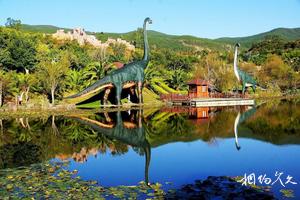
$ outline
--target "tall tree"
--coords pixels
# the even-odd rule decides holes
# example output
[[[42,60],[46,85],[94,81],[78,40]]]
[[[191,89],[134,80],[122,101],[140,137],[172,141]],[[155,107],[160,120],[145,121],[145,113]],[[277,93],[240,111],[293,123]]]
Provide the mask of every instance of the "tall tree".
[[[56,50],[51,50],[46,57],[42,57],[38,65],[38,71],[39,77],[43,85],[47,92],[50,92],[52,105],[56,104],[55,103],[55,92],[59,85],[63,84],[64,78],[67,73],[68,69],[70,65],[69,57],[67,53],[62,51]]]
[[[7,18],[7,20],[5,24],[6,27],[13,28],[17,30],[20,30],[21,26],[21,20],[16,20],[12,18],[8,17],[10,18]]]

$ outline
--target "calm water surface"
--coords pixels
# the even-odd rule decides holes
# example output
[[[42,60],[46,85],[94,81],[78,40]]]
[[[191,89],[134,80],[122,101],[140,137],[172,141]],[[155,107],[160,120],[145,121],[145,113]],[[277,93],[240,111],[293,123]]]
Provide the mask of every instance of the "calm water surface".
[[[300,198],[300,101],[278,101],[274,102],[268,102],[255,107],[197,108],[168,107],[157,110],[128,111],[120,113],[96,113],[90,116],[52,116],[48,118],[22,118],[1,120],[0,149],[0,168],[10,168],[37,163],[47,160],[70,160],[69,170],[78,170],[78,175],[87,180],[96,180],[103,186],[134,185],[141,181],[160,182],[167,188],[177,188],[186,183],[192,183],[197,179],[204,179],[209,176],[241,176],[255,174],[256,184],[261,185],[257,176],[262,175],[271,179],[271,185],[280,175],[283,185],[278,181],[273,184],[273,191],[279,197],[279,189],[293,189],[297,198]],[[288,176],[292,177],[291,181],[298,184],[286,183]]]

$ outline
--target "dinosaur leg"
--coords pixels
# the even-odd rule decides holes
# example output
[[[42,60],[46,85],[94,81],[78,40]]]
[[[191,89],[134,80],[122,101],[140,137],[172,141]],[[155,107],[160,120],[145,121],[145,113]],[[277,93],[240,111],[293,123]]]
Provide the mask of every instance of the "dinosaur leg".
[[[117,105],[120,106],[121,104],[121,95],[122,89],[121,85],[116,85],[116,97]]]
[[[255,94],[256,89],[256,85],[253,84],[252,89]]]
[[[142,119],[143,115],[141,107],[138,112],[138,127],[141,128],[142,126]]]
[[[143,98],[142,93],[143,85],[142,81],[139,81],[138,84],[138,92],[139,104],[142,104],[143,102]]]
[[[109,88],[105,90],[105,93],[103,99],[103,104],[106,105],[108,104],[108,98],[111,91],[111,88]]]
[[[245,93],[246,83],[243,82],[242,87],[242,93],[244,96]]]

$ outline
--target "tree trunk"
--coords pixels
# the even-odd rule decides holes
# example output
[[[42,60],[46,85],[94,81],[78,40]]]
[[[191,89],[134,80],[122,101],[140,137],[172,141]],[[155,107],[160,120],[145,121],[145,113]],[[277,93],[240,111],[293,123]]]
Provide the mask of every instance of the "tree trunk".
[[[1,107],[3,103],[2,100],[3,102],[2,96],[3,98],[3,84],[1,80],[0,82],[0,107]]]
[[[18,95],[16,95],[15,99],[16,109],[17,109],[19,104]]]
[[[29,86],[25,88],[25,102],[26,106],[28,102],[28,97],[29,99],[28,94],[30,89],[30,85],[27,85]],[[29,70],[25,68],[25,72],[28,77],[29,75]]]
[[[17,97],[19,98],[18,101],[22,106],[23,102],[23,98],[24,92],[21,92],[21,95]]]
[[[29,99],[28,95],[29,93],[30,87],[29,85],[26,89],[25,94],[25,104],[27,104]]]
[[[2,130],[4,129],[3,126],[3,121],[4,120],[0,119],[0,129],[1,127],[0,132],[2,135],[4,131]]]
[[[55,100],[54,95],[55,89],[52,85],[51,92],[51,100],[52,106],[54,106],[54,102]]]
[[[28,130],[31,131],[31,129],[28,118],[25,118],[25,124]]]

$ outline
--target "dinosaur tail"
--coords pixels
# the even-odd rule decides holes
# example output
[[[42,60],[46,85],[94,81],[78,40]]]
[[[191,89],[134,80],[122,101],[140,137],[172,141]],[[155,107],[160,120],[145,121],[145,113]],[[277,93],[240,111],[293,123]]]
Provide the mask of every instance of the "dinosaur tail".
[[[103,85],[109,83],[109,79],[107,76],[97,81],[93,84],[82,91],[76,94],[66,97],[65,99],[71,99],[80,97],[89,93],[97,91],[98,88]]]

